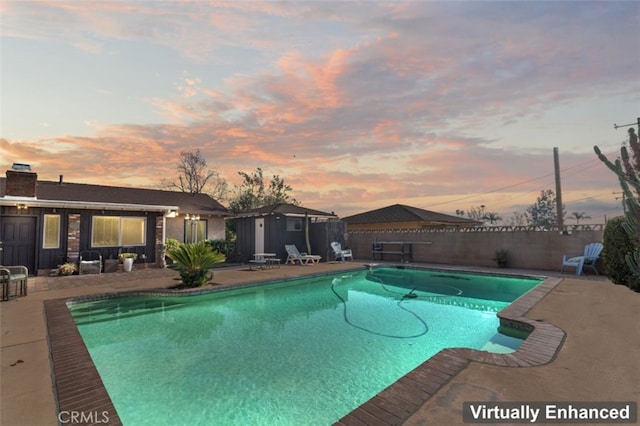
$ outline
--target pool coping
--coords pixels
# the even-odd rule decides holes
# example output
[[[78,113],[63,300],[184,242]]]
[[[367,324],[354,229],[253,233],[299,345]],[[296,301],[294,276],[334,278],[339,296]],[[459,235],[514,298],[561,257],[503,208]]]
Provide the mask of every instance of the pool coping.
[[[410,417],[445,385],[472,362],[498,366],[519,368],[545,365],[553,361],[567,336],[564,331],[555,325],[525,317],[535,304],[544,298],[561,282],[563,278],[546,277],[544,281],[498,313],[501,325],[524,330],[530,333],[523,343],[513,354],[499,354],[465,348],[448,348],[442,350],[339,420],[335,425],[400,425]]]
[[[498,313],[501,325],[524,330],[530,333],[518,350],[510,354],[498,354],[466,348],[450,348],[442,350],[339,420],[336,425],[372,424],[381,425],[398,425],[409,418],[447,383],[472,362],[517,368],[543,365],[553,361],[565,339],[565,332],[554,325],[525,317],[532,307],[546,296],[561,282],[562,278],[546,277],[543,282]],[[68,308],[68,303],[137,295],[187,296],[264,285],[274,281],[269,280],[242,284],[221,285],[213,288],[190,290],[136,290],[77,297],[46,300],[44,305],[55,397],[58,413],[69,412],[85,413],[90,423],[103,423],[106,418],[110,425],[122,425],[121,420],[92,360]]]

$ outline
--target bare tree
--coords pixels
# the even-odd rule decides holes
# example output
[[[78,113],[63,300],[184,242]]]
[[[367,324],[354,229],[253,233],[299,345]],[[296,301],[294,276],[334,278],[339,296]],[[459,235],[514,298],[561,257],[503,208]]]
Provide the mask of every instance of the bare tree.
[[[206,193],[210,195],[217,200],[225,200],[228,190],[228,186],[225,180],[221,178],[218,172],[212,169],[208,169],[206,162],[199,149],[194,152],[184,151],[180,153],[180,158],[177,167],[178,174],[177,179],[162,179],[162,185],[167,188],[193,194]]]
[[[485,205],[481,205],[478,207],[472,207],[466,211],[467,217],[471,218],[470,219],[482,222],[487,221],[492,225],[503,219],[497,212],[488,212]],[[461,210],[456,210],[456,214],[459,216],[464,216],[465,211]]]
[[[526,213],[522,213],[516,211],[515,213],[514,211],[512,216],[506,220],[506,224],[510,226],[523,226],[527,224],[529,220]]]

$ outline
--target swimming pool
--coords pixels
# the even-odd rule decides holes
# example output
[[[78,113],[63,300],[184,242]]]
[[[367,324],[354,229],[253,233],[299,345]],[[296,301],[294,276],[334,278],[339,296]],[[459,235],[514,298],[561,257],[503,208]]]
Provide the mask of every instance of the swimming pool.
[[[488,291],[478,292],[483,276],[436,271],[400,270],[396,268],[377,268],[372,270],[318,277],[188,297],[122,297],[71,304],[70,309],[93,360],[124,424],[331,424],[443,348],[460,346],[482,349],[492,344],[505,350],[505,345],[495,344],[498,322],[495,313],[542,280],[494,277],[486,282]]]

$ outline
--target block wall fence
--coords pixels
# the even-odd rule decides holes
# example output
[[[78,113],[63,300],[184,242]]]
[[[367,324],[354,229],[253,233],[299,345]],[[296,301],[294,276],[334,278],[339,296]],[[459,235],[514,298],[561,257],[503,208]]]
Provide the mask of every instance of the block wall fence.
[[[454,229],[441,229],[358,231],[347,231],[346,240],[347,247],[353,250],[354,258],[361,261],[372,260],[372,246],[374,242],[391,241],[412,242],[412,261],[439,264],[495,267],[497,263],[493,259],[497,250],[508,249],[508,267],[513,268],[549,270],[560,270],[563,254],[581,255],[586,244],[593,242],[602,242],[604,225],[576,225],[568,227],[563,231],[556,227],[481,227],[458,230]],[[384,260],[399,261],[400,255],[384,254]],[[600,259],[598,266],[599,272],[604,272]]]

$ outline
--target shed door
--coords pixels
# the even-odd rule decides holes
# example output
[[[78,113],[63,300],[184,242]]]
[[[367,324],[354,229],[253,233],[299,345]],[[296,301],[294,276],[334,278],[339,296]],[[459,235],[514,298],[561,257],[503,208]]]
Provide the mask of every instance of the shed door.
[[[9,217],[5,216],[0,218],[0,239],[2,251],[0,251],[0,264],[9,266],[18,265],[26,266],[30,273],[35,273],[36,231],[36,217]]]
[[[256,218],[255,221],[255,242],[254,249],[255,253],[264,253],[264,218]]]

